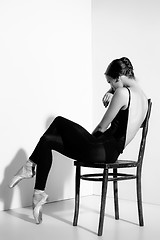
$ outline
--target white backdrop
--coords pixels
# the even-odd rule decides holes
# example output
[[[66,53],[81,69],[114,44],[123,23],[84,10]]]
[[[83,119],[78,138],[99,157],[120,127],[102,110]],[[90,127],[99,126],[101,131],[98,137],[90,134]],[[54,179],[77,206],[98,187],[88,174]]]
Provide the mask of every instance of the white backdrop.
[[[146,148],[143,169],[143,201],[149,203],[160,204],[160,192],[158,186],[160,179],[159,168],[160,170],[159,151],[159,145],[160,127],[159,122],[160,116],[159,105],[160,99],[159,88],[160,84],[159,75],[159,63],[160,49],[159,45],[160,39],[160,16],[159,12],[160,6],[160,1],[156,0],[120,0],[92,0],[92,37],[93,71],[93,89],[94,93],[93,102],[93,112],[94,126],[99,121],[105,110],[101,101],[102,97],[109,87],[105,80],[104,73],[108,65],[113,59],[125,56],[129,58],[133,64],[137,80],[153,103]],[[122,183],[119,183],[120,197],[126,199],[135,200],[135,192],[134,181]],[[135,157],[137,153],[138,136],[127,148],[123,155],[125,157]],[[94,192],[95,194],[99,193],[99,185],[95,184]],[[109,185],[110,196],[112,196],[111,190]]]
[[[158,140],[160,131],[159,122],[160,115],[159,110],[159,63],[160,21],[159,10],[160,4],[158,0],[97,0],[84,1],[73,0],[65,1],[48,0],[8,1],[1,0],[0,5],[0,104],[1,115],[0,128],[0,161],[1,165],[0,172],[0,210],[30,205],[33,191],[34,180],[24,181],[11,191],[7,186],[9,181],[15,172],[27,159],[34,148],[41,135],[55,116],[61,115],[76,121],[91,131],[101,118],[105,111],[101,101],[103,94],[109,89],[103,74],[109,62],[118,57],[125,56],[130,58],[134,66],[139,83],[153,102],[153,105],[143,169],[143,198],[145,202],[160,204],[160,194],[156,187],[160,181],[159,172],[159,144]],[[54,152],[54,164],[50,173],[46,189],[51,201],[74,197],[74,174],[73,161]],[[120,183],[120,198],[135,200],[134,183],[129,182],[125,184]],[[136,156],[137,137],[125,151],[124,156]],[[99,184],[94,184],[94,192],[91,185],[87,183],[82,194],[99,194]],[[110,190],[109,196],[113,195]]]
[[[34,180],[24,181],[10,191],[7,186],[10,179],[17,170],[27,159],[33,150],[41,135],[55,116],[61,115],[79,123],[85,127],[90,131],[92,124],[92,90],[91,67],[91,2],[83,0],[62,0],[58,1],[54,0],[9,0],[5,1],[0,1],[0,83],[0,112],[1,110],[0,128],[0,210],[30,205],[31,203]],[[73,161],[56,153],[54,155],[54,163],[50,173],[46,190],[50,197],[50,201],[69,198],[74,196],[74,174]],[[84,188],[84,194],[92,192],[92,187]]]

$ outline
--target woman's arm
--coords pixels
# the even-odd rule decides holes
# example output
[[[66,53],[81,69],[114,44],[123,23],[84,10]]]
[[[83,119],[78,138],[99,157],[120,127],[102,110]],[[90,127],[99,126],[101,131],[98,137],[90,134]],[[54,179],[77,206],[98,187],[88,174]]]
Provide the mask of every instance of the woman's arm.
[[[102,99],[103,104],[106,108],[108,106],[111,101],[111,100],[113,96],[114,92],[113,88],[110,88],[105,94],[103,98]]]
[[[108,127],[115,117],[121,108],[128,104],[127,103],[128,97],[127,92],[125,88],[118,88],[115,92],[113,96],[110,104],[107,110],[102,119],[98,125],[95,129],[92,134],[94,134],[98,131],[102,132],[106,131]]]

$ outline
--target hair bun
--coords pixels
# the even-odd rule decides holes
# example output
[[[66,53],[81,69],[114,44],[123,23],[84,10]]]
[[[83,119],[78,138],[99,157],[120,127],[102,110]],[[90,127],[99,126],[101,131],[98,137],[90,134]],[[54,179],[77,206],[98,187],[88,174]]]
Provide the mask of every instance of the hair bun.
[[[127,57],[123,57],[119,59],[125,66],[127,68],[131,70],[133,70],[133,67],[130,61]]]
[[[121,57],[123,58],[113,60],[109,65],[105,73],[106,77],[107,75],[114,79],[117,79],[120,78],[118,77],[123,75],[129,77],[127,78],[131,78],[135,79],[134,73],[133,71],[133,67],[130,61],[127,57]]]

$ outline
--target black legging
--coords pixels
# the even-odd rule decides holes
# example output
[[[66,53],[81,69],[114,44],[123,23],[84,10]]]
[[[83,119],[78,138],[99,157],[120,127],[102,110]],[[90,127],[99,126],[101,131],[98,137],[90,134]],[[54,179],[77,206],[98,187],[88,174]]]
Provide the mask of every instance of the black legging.
[[[115,146],[115,141],[112,137],[108,137],[103,136],[98,138],[94,136],[81,126],[65,118],[61,117],[57,117],[52,123],[40,139],[35,149],[29,159],[37,164],[37,172],[36,176],[35,189],[44,190],[49,172],[51,167],[52,161],[52,151],[50,150],[55,150],[64,155],[70,158],[74,159],[78,161],[101,162],[101,163],[108,162],[115,162],[119,154]]]

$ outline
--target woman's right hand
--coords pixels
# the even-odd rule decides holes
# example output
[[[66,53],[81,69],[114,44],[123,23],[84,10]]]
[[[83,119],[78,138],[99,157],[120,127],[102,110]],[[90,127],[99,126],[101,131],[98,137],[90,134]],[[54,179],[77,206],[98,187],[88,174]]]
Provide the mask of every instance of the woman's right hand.
[[[107,92],[104,96],[102,100],[104,106],[107,107],[109,104],[113,96],[113,94],[109,92]]]

